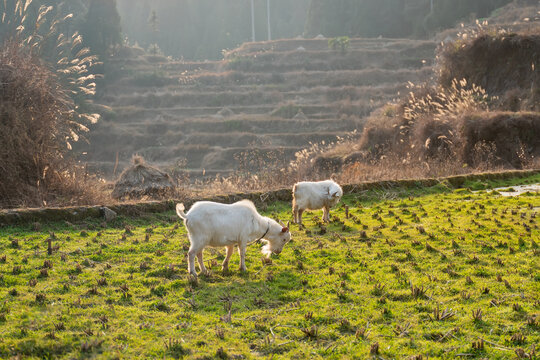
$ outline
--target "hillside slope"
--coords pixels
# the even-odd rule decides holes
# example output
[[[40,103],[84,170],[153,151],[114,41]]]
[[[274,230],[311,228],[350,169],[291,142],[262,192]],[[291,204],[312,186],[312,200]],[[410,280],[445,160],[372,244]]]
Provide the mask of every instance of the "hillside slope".
[[[364,117],[405,90],[408,81],[417,82],[429,78],[436,44],[429,41],[383,39],[352,39],[345,51],[329,49],[327,38],[307,40],[282,40],[247,44],[226,54],[223,61],[188,62],[171,60],[161,56],[151,56],[134,49],[124,49],[118,53],[108,72],[114,79],[101,91],[99,102],[111,108],[90,134],[87,159],[91,167],[110,177],[123,169],[133,154],[138,153],[151,163],[174,170],[187,169],[195,177],[202,174],[226,173],[239,168],[248,170],[254,164],[246,164],[244,159],[255,156],[262,160],[276,159],[284,163],[293,158],[295,153],[315,142],[331,142],[348,133],[362,128]]]
[[[311,173],[318,174],[331,166],[331,171],[340,174],[340,181],[356,182],[368,180],[375,173],[377,179],[440,176],[498,169],[532,169],[540,167],[540,143],[537,135],[540,128],[540,73],[540,3],[526,7],[515,1],[499,11],[486,21],[461,26],[438,35],[442,42],[437,52],[437,76],[431,81],[413,86],[396,101],[388,104],[370,116],[359,140],[352,140],[313,155]]]

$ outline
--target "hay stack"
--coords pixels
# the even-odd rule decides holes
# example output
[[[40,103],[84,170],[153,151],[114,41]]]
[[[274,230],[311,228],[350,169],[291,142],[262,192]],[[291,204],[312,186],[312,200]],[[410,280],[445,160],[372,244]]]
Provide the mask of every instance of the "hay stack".
[[[217,112],[217,115],[221,116],[225,118],[230,117],[235,115],[235,114],[231,109],[227,107],[223,107],[222,109]]]
[[[112,194],[113,199],[140,199],[144,197],[155,198],[161,198],[174,195],[176,191],[176,186],[175,182],[170,175],[146,164],[144,160],[141,156],[134,156],[132,159],[133,165],[122,172],[119,179],[115,184]]]
[[[297,113],[293,118],[293,120],[308,120],[308,118],[303,112],[300,108]]]

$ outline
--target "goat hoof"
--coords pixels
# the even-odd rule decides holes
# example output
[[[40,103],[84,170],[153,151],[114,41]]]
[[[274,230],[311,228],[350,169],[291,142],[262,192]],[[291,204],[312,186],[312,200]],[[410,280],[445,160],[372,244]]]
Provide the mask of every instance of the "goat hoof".
[[[197,285],[198,283],[198,278],[196,274],[190,274],[192,273],[188,274],[188,282],[192,285]]]

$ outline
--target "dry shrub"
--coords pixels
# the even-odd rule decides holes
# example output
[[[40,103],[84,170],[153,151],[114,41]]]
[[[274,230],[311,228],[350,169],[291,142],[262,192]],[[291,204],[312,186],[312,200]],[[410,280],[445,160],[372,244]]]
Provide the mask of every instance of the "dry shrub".
[[[314,164],[315,170],[324,173],[328,173],[328,166],[334,164],[332,171],[339,172],[339,179],[344,182],[351,182],[382,179],[415,178],[426,176],[444,176],[479,171],[522,168],[533,168],[539,164],[540,154],[540,140],[537,135],[540,131],[540,114],[523,112],[516,113],[504,112],[489,112],[489,105],[497,101],[487,95],[483,89],[477,86],[468,84],[466,80],[458,81],[454,80],[449,88],[425,86],[412,86],[408,98],[399,104],[388,105],[375,113],[369,120],[358,143],[347,143],[348,152],[341,153],[337,158],[334,149],[325,151]]]
[[[496,10],[490,18],[490,23],[495,24],[500,24],[527,25],[531,25],[527,22],[540,21],[540,14],[537,12],[540,11],[540,3],[536,0],[514,0],[512,3],[508,4],[501,8]]]
[[[0,52],[0,111],[2,119],[0,126],[0,184],[0,207],[29,206],[40,206],[53,203],[88,203],[95,195],[95,186],[88,186],[91,179],[85,175],[84,169],[78,168],[67,157],[71,138],[78,138],[79,126],[75,121],[73,113],[74,104],[62,89],[55,76],[37,57],[15,43],[6,43]]]
[[[215,177],[202,182],[198,182],[196,186],[205,190],[205,193],[226,193],[259,190],[263,189],[268,190],[277,189],[285,185],[289,186],[286,162],[287,156],[284,156],[284,150],[280,149],[275,150],[254,147],[240,152],[234,155],[236,161],[238,166],[237,170],[226,176],[219,175]]]
[[[357,151],[343,158],[343,166],[338,173],[340,182],[349,182],[447,176],[459,174],[509,169],[537,168],[540,164],[540,140],[537,135],[540,131],[540,114],[536,113],[485,112],[465,113],[449,122],[444,122],[423,118],[412,127],[409,141],[393,143],[387,139],[398,139],[402,134],[392,133],[388,136],[388,127],[376,132],[380,137],[376,139],[386,146],[375,147],[374,151]],[[364,132],[362,140],[369,133]],[[371,133],[378,129],[373,127]],[[354,148],[355,144],[349,144]]]
[[[87,204],[100,200],[99,183],[95,178],[87,175],[85,169],[68,156],[73,143],[78,141],[88,129],[84,124],[95,123],[100,115],[90,113],[91,105],[88,98],[95,94],[95,75],[89,74],[88,70],[98,60],[82,47],[82,38],[76,33],[68,37],[58,31],[69,17],[52,19],[48,16],[55,13],[53,6],[49,7],[28,1],[17,0],[10,11],[4,2],[1,20],[4,31],[1,35],[2,42],[0,52],[0,111],[2,119],[0,126],[0,207]],[[32,14],[37,16],[35,22],[30,21]]]
[[[198,191],[202,191],[205,195],[252,191],[267,191],[290,187],[296,182],[304,180],[323,180],[329,178],[338,167],[334,166],[322,166],[321,163],[328,163],[320,154],[327,153],[332,159],[340,159],[340,153],[345,153],[349,148],[348,142],[357,137],[356,131],[345,137],[339,137],[333,142],[322,141],[318,143],[310,143],[309,147],[295,153],[294,159],[289,161],[283,150],[276,150],[252,148],[237,154],[235,158],[239,168],[227,176],[218,175],[203,181],[196,181],[193,187]]]
[[[445,174],[460,173],[460,169],[491,170],[497,168],[520,168],[533,167],[538,163],[540,144],[536,135],[540,130],[540,116],[536,113],[518,112],[510,113],[499,110],[539,109],[540,104],[539,75],[538,71],[540,56],[540,34],[509,34],[501,30],[490,35],[486,29],[487,23],[477,23],[475,27],[464,30],[460,35],[460,40],[443,46],[439,52],[440,72],[439,85],[433,86],[426,84],[415,86],[411,83],[408,97],[397,104],[390,104],[374,113],[368,121],[359,143],[352,145],[353,151],[343,162],[347,176],[359,180],[361,173],[368,170],[377,172],[376,167],[390,167],[393,171],[382,171],[381,176],[388,177],[398,173],[406,177],[411,168],[416,176],[437,173]],[[495,108],[499,112],[489,112]]]
[[[483,164],[489,163],[507,168],[525,168],[533,166],[535,159],[540,158],[540,113],[485,112],[463,116],[460,130],[463,141],[462,158],[464,162],[478,168]]]
[[[459,116],[464,113],[480,111],[486,109],[489,100],[484,90],[474,85],[469,87],[465,80],[459,81],[454,80],[449,88],[409,84],[410,91],[408,97],[399,104],[388,105],[375,113],[369,120],[362,134],[357,150],[362,153],[364,158],[372,162],[377,161],[383,156],[401,154],[402,160],[406,163],[451,157],[455,156],[459,141],[457,127]]]
[[[309,147],[300,151],[295,154],[295,158],[290,162],[287,168],[287,179],[294,182],[306,180],[320,180],[327,179],[340,170],[346,157],[350,152],[352,143],[357,141],[358,135],[356,131],[354,131],[345,136],[338,136],[336,141],[330,142],[323,141],[319,143],[310,143]]]
[[[440,76],[440,83],[444,86],[449,86],[454,79],[467,79],[468,83],[473,83],[485,89],[492,96],[499,96],[505,99],[505,94],[509,91],[514,93],[514,101],[521,98],[522,108],[533,110],[540,109],[540,59],[540,34],[514,34],[500,33],[495,35],[479,32],[473,40],[468,37],[443,46],[440,52],[441,71]],[[513,105],[511,110],[518,110],[518,106]],[[520,96],[515,96],[517,92]]]

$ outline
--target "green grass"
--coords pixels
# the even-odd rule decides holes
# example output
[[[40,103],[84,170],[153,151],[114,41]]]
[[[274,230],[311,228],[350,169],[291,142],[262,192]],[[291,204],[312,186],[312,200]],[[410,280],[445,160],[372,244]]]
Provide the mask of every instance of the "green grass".
[[[0,229],[0,359],[20,355],[31,358],[288,358],[366,359],[377,342],[379,357],[404,359],[416,356],[451,359],[468,354],[465,358],[510,359],[519,347],[529,354],[532,344],[539,344],[540,264],[538,217],[539,195],[529,193],[515,198],[504,198],[496,193],[472,189],[540,182],[540,175],[529,178],[495,183],[467,183],[468,189],[454,190],[443,184],[427,189],[381,191],[345,196],[341,206],[331,212],[333,220],[329,225],[320,224],[320,210],[304,216],[306,229],[292,225],[293,240],[271,264],[263,264],[258,244],[248,249],[246,274],[238,273],[238,254],[233,255],[230,275],[221,275],[219,264],[224,254],[222,248],[204,252],[212,270],[211,276],[200,276],[197,284],[188,281],[185,256],[188,246],[184,228],[171,213],[136,219],[121,218],[108,225],[91,222],[76,224],[40,224]],[[278,203],[269,205],[266,215],[290,218],[290,204]],[[59,248],[48,256],[46,239]],[[481,318],[473,319],[473,311],[481,310]],[[483,349],[472,348],[483,338]],[[349,205],[349,219],[345,217],[345,204]]]

